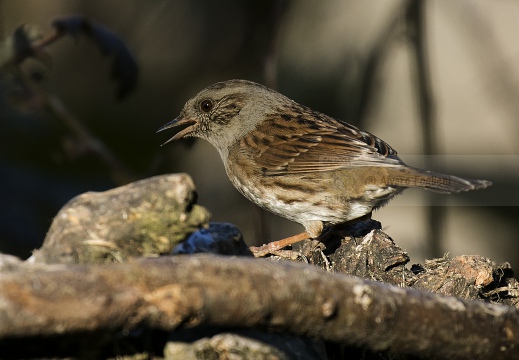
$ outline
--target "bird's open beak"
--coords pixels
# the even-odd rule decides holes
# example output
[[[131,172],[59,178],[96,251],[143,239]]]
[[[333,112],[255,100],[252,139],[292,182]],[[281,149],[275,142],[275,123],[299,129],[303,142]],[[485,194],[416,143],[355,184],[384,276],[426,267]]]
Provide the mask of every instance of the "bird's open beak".
[[[161,145],[164,145],[170,142],[181,138],[191,133],[194,129],[197,121],[192,119],[186,118],[181,118],[180,116],[166,124],[158,129],[157,133],[170,128],[183,125],[191,125],[182,130],[175,135],[164,143]]]

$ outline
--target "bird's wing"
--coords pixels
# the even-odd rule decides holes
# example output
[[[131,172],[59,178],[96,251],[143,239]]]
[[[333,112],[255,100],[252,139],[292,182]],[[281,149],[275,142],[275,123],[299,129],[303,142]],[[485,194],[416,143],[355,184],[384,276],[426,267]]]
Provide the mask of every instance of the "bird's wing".
[[[257,128],[249,132],[240,142],[241,150],[246,149],[254,160],[255,165],[259,166],[265,175],[278,175],[296,173],[315,172],[362,166],[394,166],[403,164],[395,151],[386,143],[372,134],[361,131],[355,127],[338,121],[323,114],[312,111],[310,114],[287,118],[279,117],[271,117],[262,122]]]

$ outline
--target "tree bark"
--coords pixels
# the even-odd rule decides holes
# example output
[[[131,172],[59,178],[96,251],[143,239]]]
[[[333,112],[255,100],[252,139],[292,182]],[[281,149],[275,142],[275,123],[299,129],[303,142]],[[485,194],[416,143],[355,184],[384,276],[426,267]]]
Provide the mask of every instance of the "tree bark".
[[[172,330],[182,326],[208,325],[234,327],[256,327],[368,348],[376,351],[387,350],[424,357],[480,359],[508,359],[519,356],[519,312],[512,307],[456,298],[323,271],[313,266],[291,263],[278,263],[262,260],[205,255],[192,255],[137,260],[128,263],[91,266],[21,266],[3,273],[0,279],[0,338],[41,335],[58,335],[66,332],[109,331],[132,328],[144,324],[166,330]]]
[[[173,174],[153,177],[103,192],[87,192],[76,197],[68,202],[55,217],[45,239],[42,247],[34,252],[32,261],[40,263],[60,263],[64,264],[121,262],[135,257],[152,256],[169,252],[192,232],[208,225],[210,214],[206,209],[196,204],[197,197],[193,180],[186,174]]]
[[[173,358],[207,356],[210,348],[215,358],[239,352],[254,357],[330,359],[332,344],[340,344],[364,359],[380,359],[394,356],[415,355],[424,358],[477,359],[519,357],[518,285],[509,264],[498,265],[481,256],[465,256],[437,259],[407,268],[408,256],[381,228],[381,224],[373,220],[331,229],[321,241],[307,241],[289,255],[306,265],[275,256],[265,259],[252,259],[238,229],[229,223],[208,223],[208,211],[195,203],[196,195],[193,183],[187,175],[168,175],[144,180],[102,193],[88,193],[71,200],[54,219],[43,246],[26,263],[6,255],[0,256],[0,352],[3,358],[12,351],[19,357],[114,357],[114,351],[105,352],[122,338],[128,338],[131,355],[138,340],[157,339],[153,349]],[[222,253],[233,256],[184,255],[198,252]],[[346,358],[344,349],[333,358]],[[392,354],[379,355],[383,349]]]

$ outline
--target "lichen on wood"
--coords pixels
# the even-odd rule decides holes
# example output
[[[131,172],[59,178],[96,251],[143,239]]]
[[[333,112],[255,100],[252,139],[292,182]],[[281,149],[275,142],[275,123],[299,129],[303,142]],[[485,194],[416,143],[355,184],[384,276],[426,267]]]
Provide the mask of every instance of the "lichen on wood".
[[[72,199],[61,209],[54,219],[41,249],[34,251],[34,262],[75,264],[121,262],[133,257],[152,256],[169,252],[192,232],[208,225],[210,214],[206,209],[196,204],[196,192],[193,182],[187,174],[177,174],[155,177],[139,181],[104,192],[87,192]]]
[[[498,265],[481,256],[444,257],[408,267],[409,256],[381,229],[381,224],[373,220],[337,227],[327,232],[326,238],[304,242],[295,258],[307,264],[279,263],[252,258],[238,229],[229,223],[209,223],[209,213],[196,203],[196,193],[192,180],[185,174],[154,177],[101,193],[87,193],[73,199],[57,214],[42,246],[29,261],[23,262],[9,256],[0,256],[0,354],[16,351],[25,357],[59,357],[55,349],[63,349],[64,356],[100,358],[103,351],[114,348],[113,339],[132,332],[140,334],[128,341],[133,352],[139,356],[151,351],[144,334],[162,334],[161,351],[166,356],[183,351],[196,354],[216,354],[237,351],[221,345],[232,343],[240,353],[253,355],[249,348],[260,346],[238,336],[248,329],[262,339],[261,353],[281,358],[304,352],[308,359],[323,359],[322,347],[340,346],[344,358],[380,359],[411,354],[423,357],[486,359],[490,355],[504,359],[519,355],[518,300],[519,286],[508,263]],[[232,256],[184,255],[198,252],[223,253]],[[280,356],[280,341],[286,345]]]

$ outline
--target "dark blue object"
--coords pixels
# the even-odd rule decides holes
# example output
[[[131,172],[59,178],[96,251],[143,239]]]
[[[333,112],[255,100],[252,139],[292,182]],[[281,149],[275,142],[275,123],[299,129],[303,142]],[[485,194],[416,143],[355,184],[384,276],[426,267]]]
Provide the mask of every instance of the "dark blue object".
[[[172,254],[179,254],[211,253],[225,255],[249,256],[253,256],[248,247],[243,240],[243,237],[240,231],[235,225],[229,223],[211,222],[208,228],[201,229],[191,234],[186,241],[179,244],[173,249]]]

